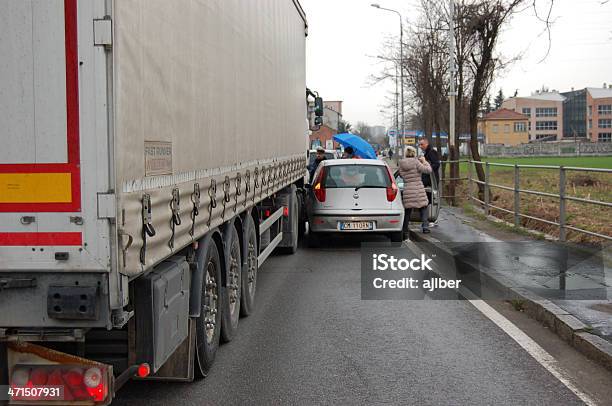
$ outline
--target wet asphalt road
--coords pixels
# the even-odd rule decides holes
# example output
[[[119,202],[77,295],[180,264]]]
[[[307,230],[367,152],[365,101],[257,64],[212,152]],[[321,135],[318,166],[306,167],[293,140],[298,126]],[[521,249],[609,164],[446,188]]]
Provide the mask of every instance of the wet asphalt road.
[[[579,399],[533,359],[514,341],[466,301],[361,301],[360,296],[360,267],[359,240],[340,239],[330,242],[335,248],[313,250],[302,248],[294,256],[273,256],[265,263],[259,273],[256,312],[251,317],[241,319],[238,338],[220,348],[214,368],[207,379],[189,384],[149,382],[129,382],[119,393],[113,405],[148,405],[327,404],[503,405],[566,405],[583,404]]]

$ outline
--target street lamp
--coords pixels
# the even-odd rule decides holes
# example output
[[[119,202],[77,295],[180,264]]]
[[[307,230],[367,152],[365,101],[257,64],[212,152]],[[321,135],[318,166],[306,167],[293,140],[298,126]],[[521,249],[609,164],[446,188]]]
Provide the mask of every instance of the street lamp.
[[[400,67],[401,101],[401,135],[398,140],[401,140],[401,151],[403,154],[404,144],[404,127],[405,123],[404,110],[404,70],[403,63],[404,59],[403,50],[403,19],[401,13],[396,10],[385,8],[374,2],[371,6],[378,9],[386,11],[392,12],[398,15],[400,20]]]
[[[394,120],[395,118],[394,126],[396,130],[399,130],[399,88],[398,90],[399,80],[398,65],[397,61],[393,60],[395,69],[395,90],[394,97],[395,101],[394,105],[395,109],[395,113]],[[390,59],[379,55],[377,58],[382,60],[389,61]],[[395,152],[397,153],[397,144]]]

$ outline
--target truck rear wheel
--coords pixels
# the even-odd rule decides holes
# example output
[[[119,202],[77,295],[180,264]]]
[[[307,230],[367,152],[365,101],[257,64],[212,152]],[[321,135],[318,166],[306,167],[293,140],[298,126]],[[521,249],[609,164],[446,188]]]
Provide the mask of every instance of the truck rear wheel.
[[[241,300],[240,301],[242,287],[241,282],[242,262],[239,237],[235,226],[231,225],[228,229],[225,239],[225,249],[227,250],[226,259],[226,285],[223,289],[222,302],[223,310],[222,314],[221,337],[224,342],[228,342],[232,340],[236,333],[239,321]]]
[[[242,316],[248,316],[254,311],[255,301],[255,296],[258,267],[258,244],[257,233],[254,221],[251,215],[247,215],[245,219],[245,231],[244,236],[246,249],[245,252],[245,259],[243,263],[242,274],[242,288],[240,312]]]
[[[196,358],[195,373],[197,377],[202,378],[206,376],[213,364],[219,344],[221,325],[221,261],[218,249],[215,242],[212,238],[208,238],[198,252],[198,262],[202,263],[204,272],[204,277],[201,294],[202,296],[200,317],[196,319]]]

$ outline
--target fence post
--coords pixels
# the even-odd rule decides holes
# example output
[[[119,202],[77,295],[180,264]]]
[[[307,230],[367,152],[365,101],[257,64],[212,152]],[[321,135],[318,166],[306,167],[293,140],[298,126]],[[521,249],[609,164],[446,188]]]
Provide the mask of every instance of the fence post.
[[[564,167],[560,165],[559,182],[559,200],[560,198],[559,206],[560,210],[559,223],[559,240],[563,242],[566,241],[566,201],[565,197],[566,177],[566,171]]]
[[[471,203],[472,199],[472,194],[471,192],[473,180],[473,174],[472,161],[468,159],[467,163],[468,169],[468,186],[467,190],[468,194],[468,202]]]
[[[490,213],[490,202],[489,191],[490,171],[490,167],[489,162],[485,162],[485,178],[484,191],[485,213],[488,216]]]
[[[514,223],[515,227],[519,227],[520,225],[520,191],[519,193],[520,187],[520,167],[515,163],[514,174]]]

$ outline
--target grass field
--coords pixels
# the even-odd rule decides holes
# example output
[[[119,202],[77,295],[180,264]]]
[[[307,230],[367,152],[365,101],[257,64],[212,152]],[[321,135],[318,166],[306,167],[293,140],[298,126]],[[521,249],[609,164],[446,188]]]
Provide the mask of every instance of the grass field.
[[[483,157],[482,161],[494,163],[526,165],[564,166],[569,167],[597,168],[612,169],[612,156],[605,156],[603,157],[540,157],[518,158],[493,158]],[[467,163],[462,163],[461,171],[467,171]],[[491,166],[491,171],[495,171],[501,169],[502,167]]]
[[[567,196],[610,203],[612,199],[612,173],[598,173],[579,171],[567,171],[565,187]],[[566,221],[568,225],[605,235],[612,236],[612,209],[608,207],[567,200],[566,205]],[[483,161],[494,163],[575,167],[612,169],[612,157],[535,157],[533,158],[483,158]],[[559,169],[523,168],[520,171],[520,189],[557,194],[560,188]],[[560,218],[558,198],[520,193],[520,213],[558,223]],[[514,168],[494,166],[490,166],[490,183],[514,188]],[[507,210],[514,210],[514,195],[512,191],[491,187],[491,204]],[[559,235],[558,226],[523,217],[521,221],[521,226],[557,236]],[[599,238],[570,230],[567,238],[572,241],[589,243],[602,242]],[[470,189],[464,180],[459,186],[458,194],[467,199],[468,192],[477,197],[477,187],[474,183]],[[513,223],[513,216],[500,210],[492,209],[491,214]],[[468,175],[468,163],[461,163],[461,178]],[[475,169],[472,176],[476,177]]]

